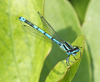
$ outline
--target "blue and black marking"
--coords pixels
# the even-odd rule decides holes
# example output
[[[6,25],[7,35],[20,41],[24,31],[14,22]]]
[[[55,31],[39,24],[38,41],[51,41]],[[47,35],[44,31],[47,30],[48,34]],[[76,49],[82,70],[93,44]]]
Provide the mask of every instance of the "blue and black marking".
[[[68,49],[73,49],[71,45],[68,43],[64,41],[65,45],[65,46],[69,47],[66,49],[70,50]]]
[[[55,42],[59,45],[61,45],[61,42],[60,42],[52,37],[52,36],[47,33],[46,32],[35,25],[33,24],[29,21],[23,17],[19,17],[19,21],[20,19],[23,23],[24,22],[30,26],[34,28],[46,36],[50,39]]]
[[[79,53],[79,49],[80,50],[78,46],[72,49],[67,51],[67,53],[73,54],[75,56],[78,51]]]
[[[63,42],[63,46],[62,44],[61,48],[64,48],[65,52],[66,51],[73,49],[73,47],[68,43],[64,41]],[[68,52],[67,54],[69,55]]]

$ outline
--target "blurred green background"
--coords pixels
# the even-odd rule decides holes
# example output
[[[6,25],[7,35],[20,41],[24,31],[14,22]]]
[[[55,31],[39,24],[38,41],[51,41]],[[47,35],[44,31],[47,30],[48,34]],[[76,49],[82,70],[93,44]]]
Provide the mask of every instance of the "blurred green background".
[[[64,52],[57,48],[55,44],[52,47],[51,43],[38,39],[37,38],[32,36],[25,32],[22,28],[22,26],[18,18],[22,16],[28,19],[40,27],[43,27],[40,19],[37,13],[37,11],[38,11],[44,15],[44,16],[61,37],[66,41],[71,43],[80,35],[84,35],[85,37],[85,47],[80,65],[77,72],[72,80],[72,82],[100,82],[100,70],[99,72],[100,66],[100,57],[99,53],[100,35],[100,27],[99,29],[100,23],[99,24],[100,16],[100,0],[48,0],[0,0],[0,82],[44,82],[46,79],[46,82],[53,82],[57,81],[62,78],[65,72],[65,70],[61,70],[61,72],[59,72],[60,67],[61,68],[68,68],[61,63],[61,64],[58,70],[53,70],[53,71],[56,75],[56,77],[51,76],[53,75],[48,75],[49,73],[53,68],[59,61],[63,61],[67,57]],[[62,81],[65,82],[67,81]]]

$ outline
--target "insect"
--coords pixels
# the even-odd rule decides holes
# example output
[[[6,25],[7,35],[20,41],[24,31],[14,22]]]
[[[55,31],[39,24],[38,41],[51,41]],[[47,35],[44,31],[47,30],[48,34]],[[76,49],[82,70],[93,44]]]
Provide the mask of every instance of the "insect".
[[[71,65],[68,63],[70,62],[74,63],[71,61],[69,61],[69,58],[71,54],[73,56],[76,61],[77,59],[75,58],[75,54],[76,56],[77,52],[80,52],[80,50],[78,46],[77,47],[73,46],[72,46],[67,42],[61,39],[61,38],[58,34],[57,32],[56,34],[56,32],[52,27],[40,13],[38,11],[38,13],[40,17],[42,22],[46,29],[50,30],[50,32],[47,32],[37,26],[29,21],[23,17],[19,17],[19,21],[20,20],[28,25],[24,25],[25,27],[23,28],[26,28],[37,31],[38,34],[43,36],[51,40],[57,44],[58,44],[60,48],[64,50],[68,56],[66,59],[66,61],[67,65]],[[54,34],[54,36],[52,36],[51,32],[55,33]]]

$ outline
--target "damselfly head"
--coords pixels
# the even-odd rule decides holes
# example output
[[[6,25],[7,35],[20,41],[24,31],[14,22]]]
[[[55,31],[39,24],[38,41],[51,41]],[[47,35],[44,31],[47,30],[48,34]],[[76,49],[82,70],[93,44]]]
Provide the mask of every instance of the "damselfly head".
[[[67,51],[67,54],[69,55],[73,54],[71,55],[76,55],[78,51],[79,53],[80,50],[78,46],[76,47],[74,47],[74,48]]]

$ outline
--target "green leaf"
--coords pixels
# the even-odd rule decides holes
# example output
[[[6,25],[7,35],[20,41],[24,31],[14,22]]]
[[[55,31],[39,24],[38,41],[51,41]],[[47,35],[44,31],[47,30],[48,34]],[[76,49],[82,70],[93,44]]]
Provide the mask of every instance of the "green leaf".
[[[52,0],[54,1],[49,0],[43,1],[45,0],[16,0],[8,0],[10,1],[4,0],[0,0],[0,26],[1,24],[0,29],[0,82],[35,82],[42,81],[44,82],[48,76],[48,75],[53,68],[54,68],[57,63],[67,58],[67,55],[55,44],[53,44],[51,52],[49,53],[51,46],[51,44],[43,41],[31,36],[22,29],[22,26],[18,18],[21,16],[25,17],[26,18],[38,26],[42,28],[43,28],[41,21],[37,13],[38,10],[41,13],[43,13],[43,8],[44,10],[44,14],[46,19],[61,36],[65,41],[72,43],[78,36],[82,34],[81,32],[79,20],[78,21],[77,15],[68,1],[60,0]],[[64,73],[65,73],[64,69],[63,72]],[[63,76],[62,74],[61,78]],[[44,4],[45,1],[45,6]],[[48,80],[51,81],[53,80]]]
[[[69,1],[72,5],[76,12],[79,18],[81,24],[85,23],[84,22],[85,15],[87,10],[88,5],[90,1],[91,0],[69,0]]]
[[[44,41],[39,40],[33,37],[27,33],[22,29],[21,21],[19,19],[20,16],[22,16],[33,22],[35,24],[41,27],[42,27],[42,25],[40,21],[40,19],[38,15],[37,11],[40,11],[42,14],[43,4],[43,0],[39,1],[41,0],[34,1],[36,0],[0,0],[0,82],[35,82],[33,81],[38,82],[40,73],[42,68],[44,59],[50,49],[50,46],[46,45],[44,47]]]
[[[45,17],[52,26],[65,41],[69,42],[73,42],[81,33],[79,22],[75,12],[69,2],[67,2],[63,0],[54,0],[51,2],[50,0],[46,0],[44,9],[45,11],[44,10],[44,15]],[[64,54],[67,54],[62,51],[61,50],[57,45],[53,44],[52,49],[50,53],[46,58],[44,62],[44,65],[42,71],[40,75],[40,81],[44,82],[48,76],[48,75],[50,72],[55,66],[58,62],[66,59],[67,57],[68,56]],[[56,78],[51,78],[54,79]],[[49,81],[51,81],[50,79]]]
[[[92,70],[92,80],[95,82],[99,82],[100,80],[99,75],[100,77],[100,21],[99,23],[100,17],[100,6],[99,2],[100,4],[100,0],[98,0],[94,1],[96,0],[92,0],[88,7],[88,8],[85,21],[83,26],[85,37],[86,35],[86,40],[88,44],[89,50],[91,54],[90,53],[92,66],[91,68]]]
[[[80,57],[77,58],[79,58],[76,62],[75,59],[69,60],[71,61],[75,61],[73,64],[68,67],[66,64],[66,61],[65,60],[58,62],[58,63],[51,71],[48,76],[46,80],[46,82],[49,82],[51,80],[54,82],[58,82],[56,81],[60,80],[60,82],[70,82],[73,78],[75,74],[77,71],[79,65],[82,57],[81,58],[80,53],[76,54]],[[76,45],[77,43],[77,46],[81,46],[82,47],[81,51],[81,55],[82,55],[84,46],[84,37],[82,36],[78,37],[72,44],[72,45]]]
[[[91,58],[90,53],[86,44],[86,41],[85,43],[85,48],[83,53],[82,60],[78,69],[74,77],[71,82],[92,82],[92,71],[91,66],[92,68],[91,63]]]

